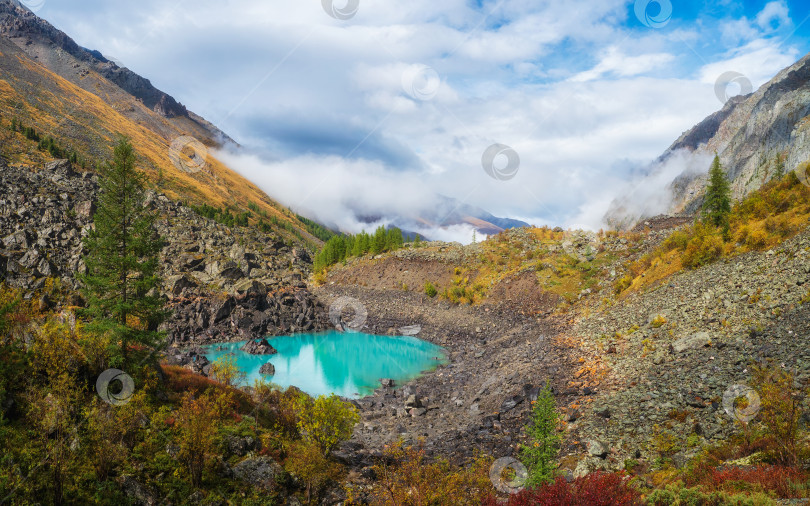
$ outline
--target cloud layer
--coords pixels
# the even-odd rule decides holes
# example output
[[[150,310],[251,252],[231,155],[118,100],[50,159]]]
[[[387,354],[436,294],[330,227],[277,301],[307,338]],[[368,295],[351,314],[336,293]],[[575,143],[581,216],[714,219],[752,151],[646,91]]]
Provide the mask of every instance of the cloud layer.
[[[648,28],[636,18],[632,2],[585,0],[575,3],[528,0],[392,2],[361,0],[355,17],[343,21],[329,16],[319,1],[292,2],[253,0],[178,2],[144,0],[135,11],[129,2],[89,0],[78,6],[66,0],[49,0],[38,13],[76,38],[79,43],[113,56],[222,128],[250,150],[250,154],[224,154],[229,163],[282,202],[347,231],[359,232],[358,208],[370,214],[413,213],[437,192],[496,213],[540,224],[598,226],[611,200],[638,176],[638,168],[650,162],[684,131],[721,106],[714,92],[715,80],[726,71],[740,72],[757,87],[802,55],[807,48],[800,24],[807,8],[798,2],[775,1],[746,9],[726,2],[675,5],[671,19],[662,28]],[[482,169],[482,153],[495,142],[512,147],[521,157],[517,176],[504,182],[492,178]]]

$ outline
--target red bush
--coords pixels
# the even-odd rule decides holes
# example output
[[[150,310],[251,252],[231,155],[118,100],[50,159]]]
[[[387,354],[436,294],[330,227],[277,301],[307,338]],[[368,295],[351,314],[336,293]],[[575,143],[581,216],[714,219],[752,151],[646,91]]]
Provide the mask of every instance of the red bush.
[[[629,485],[627,476],[623,473],[613,473],[595,472],[585,477],[577,479],[569,483],[563,477],[558,477],[555,482],[533,489],[524,490],[510,497],[507,506],[628,506],[641,504],[640,493]],[[490,497],[484,505],[493,506],[498,504],[494,497]]]
[[[758,485],[762,491],[773,491],[781,498],[799,497],[793,484],[803,482],[805,478],[804,473],[796,468],[778,466],[764,465],[765,466],[747,467],[734,466],[713,469],[702,481],[703,486],[712,490],[718,490],[733,492],[751,490],[751,485]]]

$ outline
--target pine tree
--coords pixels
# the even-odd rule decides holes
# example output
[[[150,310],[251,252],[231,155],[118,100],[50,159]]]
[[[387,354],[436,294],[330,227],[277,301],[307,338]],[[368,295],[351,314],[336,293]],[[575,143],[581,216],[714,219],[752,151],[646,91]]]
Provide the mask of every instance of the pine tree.
[[[532,402],[531,422],[526,431],[530,438],[528,445],[521,445],[521,459],[528,469],[528,476],[527,485],[538,486],[544,483],[553,481],[556,473],[556,459],[559,449],[561,438],[557,432],[558,416],[554,396],[548,383],[546,383],[545,387],[540,391],[536,400]]]
[[[709,184],[707,188],[705,198],[702,209],[703,213],[703,219],[715,226],[723,229],[724,235],[727,233],[729,225],[729,215],[731,211],[731,196],[730,183],[719,161],[719,157],[715,154],[709,173]]]
[[[783,157],[777,153],[775,161],[775,170],[774,179],[778,180],[784,177],[785,173],[785,162]]]
[[[86,315],[90,317],[89,329],[109,335],[111,348],[119,350],[118,359],[126,366],[131,345],[138,345],[139,349],[156,347],[163,336],[156,328],[168,315],[157,292],[161,282],[159,275],[159,254],[165,242],[155,230],[156,212],[144,206],[145,176],[135,169],[135,152],[127,138],[121,138],[115,148],[113,160],[107,163],[101,172],[98,208],[94,218],[95,228],[83,241],[88,254],[84,258],[87,271],[81,278],[85,286],[84,290],[88,301]]]

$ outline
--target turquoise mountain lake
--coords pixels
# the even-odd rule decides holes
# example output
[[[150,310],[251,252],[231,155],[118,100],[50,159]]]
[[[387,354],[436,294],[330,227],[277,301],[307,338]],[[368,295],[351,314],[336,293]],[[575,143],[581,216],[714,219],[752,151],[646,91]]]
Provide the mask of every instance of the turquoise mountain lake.
[[[251,355],[238,350],[245,342],[218,344],[204,346],[207,358],[212,362],[225,354],[234,353],[238,367],[247,377],[247,384],[251,384],[261,377],[282,387],[295,386],[311,395],[334,394],[355,399],[370,394],[380,386],[380,378],[392,378],[401,384],[417,377],[424,371],[431,370],[447,360],[443,348],[418,338],[407,336],[382,336],[351,332],[341,333],[334,331],[325,333],[272,337],[267,340],[279,353],[272,355]],[[268,361],[275,366],[275,375],[260,375],[259,368]]]

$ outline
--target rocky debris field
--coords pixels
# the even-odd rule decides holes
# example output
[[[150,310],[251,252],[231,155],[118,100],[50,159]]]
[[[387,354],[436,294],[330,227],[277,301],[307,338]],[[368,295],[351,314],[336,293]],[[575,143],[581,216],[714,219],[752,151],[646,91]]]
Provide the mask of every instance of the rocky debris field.
[[[473,246],[445,245],[446,259],[433,242],[428,250],[405,249],[373,260],[354,261],[332,270],[323,286],[312,289],[325,303],[346,295],[360,301],[369,312],[365,332],[398,335],[404,325],[422,325],[419,337],[446,347],[451,361],[405,386],[381,387],[374,395],[358,401],[363,417],[352,442],[359,460],[400,437],[411,443],[423,439],[427,452],[462,462],[478,449],[497,457],[514,455],[528,420],[531,399],[547,379],[552,385],[567,433],[561,457],[564,471],[579,477],[595,469],[622,469],[628,459],[651,463],[657,457],[656,438],[676,440],[673,459],[680,466],[705,445],[723,440],[739,428],[723,409],[722,398],[729,386],[749,383],[752,364],[767,359],[796,373],[797,381],[810,381],[810,232],[805,232],[768,252],[749,253],[695,270],[683,271],[644,291],[616,301],[611,283],[621,274],[622,263],[652,250],[673,231],[662,226],[651,227],[635,239],[605,236],[596,247],[623,255],[604,269],[604,278],[579,301],[555,311],[544,311],[539,303],[526,312],[523,301],[531,291],[543,293],[537,286],[527,288],[523,270],[503,279],[517,286],[510,292],[493,287],[482,305],[454,305],[440,298],[430,299],[417,290],[396,288],[421,275],[413,261],[423,257],[428,265],[461,265]],[[588,255],[591,239],[573,235],[554,246],[576,254]],[[532,238],[523,231],[509,231],[510,240],[525,239],[525,249],[532,248]],[[655,223],[681,227],[684,220],[660,218]],[[369,279],[368,287],[355,284],[359,279]]]
[[[749,253],[696,270],[681,272],[645,293],[637,293],[606,308],[592,312],[565,331],[578,339],[583,347],[602,359],[611,371],[581,418],[567,427],[573,439],[581,441],[583,450],[596,443],[610,450],[601,458],[592,454],[580,463],[580,472],[597,468],[621,468],[628,458],[647,460],[655,458],[653,439],[664,432],[678,441],[673,459],[681,465],[703,445],[723,440],[740,428],[722,407],[723,394],[731,385],[749,383],[752,363],[771,359],[776,366],[793,371],[799,383],[810,379],[810,234],[806,232],[765,253]]]
[[[352,439],[339,454],[351,465],[360,468],[372,465],[384,446],[401,438],[407,443],[418,444],[422,441],[427,454],[446,458],[458,463],[465,462],[479,451],[498,457],[515,455],[524,427],[528,421],[531,403],[547,380],[562,400],[569,401],[594,394],[591,388],[566,388],[565,384],[573,371],[574,361],[570,356],[570,350],[556,340],[557,328],[561,322],[554,319],[540,320],[517,313],[483,306],[453,305],[447,302],[400,290],[382,290],[328,283],[312,290],[327,304],[341,297],[351,297],[361,302],[369,315],[363,331],[378,334],[399,335],[413,332],[413,325],[420,325],[418,337],[445,347],[449,361],[408,384],[388,386],[386,379],[381,378],[381,386],[373,395],[355,401],[363,417]]]
[[[150,190],[146,204],[159,211],[158,231],[168,243],[162,253],[164,286],[162,292],[174,314],[165,325],[171,345],[186,346],[196,343],[245,340],[267,336],[325,329],[328,322],[324,308],[310,293],[302,279],[310,264],[310,253],[301,248],[288,246],[276,236],[241,227],[230,228],[198,215],[189,208]],[[75,172],[67,161],[55,161],[42,168],[10,166],[0,159],[0,275],[9,285],[23,289],[29,298],[51,278],[59,279],[65,288],[76,290],[80,284],[73,274],[85,272],[82,241],[91,229],[99,187],[97,176],[87,172]],[[77,306],[84,304],[80,297],[74,295],[69,302]],[[40,305],[47,307],[52,303],[44,298]]]

